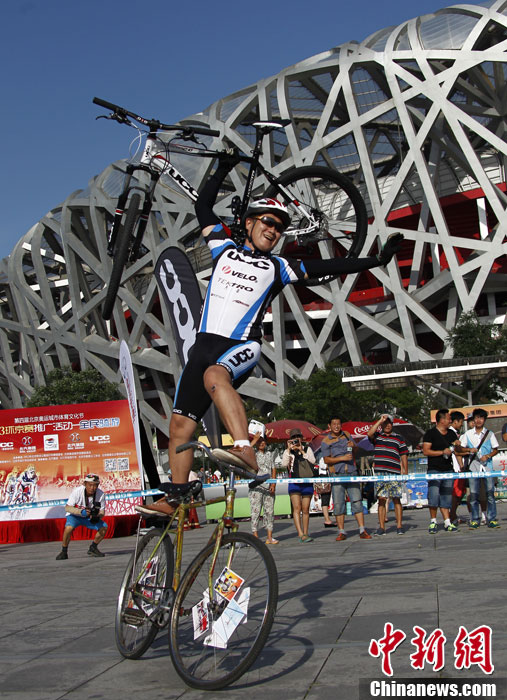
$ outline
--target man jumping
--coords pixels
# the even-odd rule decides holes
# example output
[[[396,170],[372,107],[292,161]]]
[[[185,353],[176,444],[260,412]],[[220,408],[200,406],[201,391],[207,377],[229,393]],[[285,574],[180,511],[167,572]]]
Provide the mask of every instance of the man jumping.
[[[186,484],[193,458],[191,449],[177,454],[177,447],[191,440],[199,421],[213,401],[227,430],[234,440],[234,445],[230,450],[214,449],[214,454],[218,457],[235,463],[254,473],[258,470],[255,453],[249,442],[247,417],[242,400],[237,390],[249,377],[261,355],[262,321],[268,307],[284,286],[312,278],[356,272],[387,264],[399,249],[403,236],[398,233],[391,235],[378,256],[355,259],[351,258],[303,261],[271,254],[291,222],[287,207],[277,200],[264,198],[251,202],[243,221],[245,239],[242,245],[236,245],[212,209],[221,184],[232,166],[228,161],[222,162],[204,186],[195,206],[197,218],[213,259],[213,269],[202,310],[199,330],[178,384],[170,426],[169,461],[174,484]],[[144,514],[172,514],[174,508],[164,497],[157,502],[137,509]]]

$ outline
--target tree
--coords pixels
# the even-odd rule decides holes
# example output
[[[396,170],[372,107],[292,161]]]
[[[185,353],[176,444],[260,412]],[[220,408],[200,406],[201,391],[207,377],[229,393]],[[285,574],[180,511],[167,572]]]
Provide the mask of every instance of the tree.
[[[285,394],[280,405],[274,410],[275,419],[288,418],[306,420],[322,428],[326,427],[330,417],[335,414],[345,420],[369,421],[383,412],[395,413],[418,425],[427,425],[429,417],[429,406],[425,393],[413,388],[403,388],[395,390],[381,390],[356,391],[342,383],[341,376],[336,372],[337,366],[332,364],[313,373],[308,380],[297,380]]]
[[[507,329],[492,323],[483,323],[474,311],[462,313],[456,325],[449,333],[446,340],[452,347],[454,358],[460,358],[499,356],[505,356],[507,352]],[[507,382],[498,378],[493,374],[474,386],[462,386],[460,393],[467,395],[467,389],[471,391],[472,403],[489,403],[504,398],[500,392],[507,391]]]
[[[116,400],[124,398],[118,389],[118,385],[105,380],[97,369],[89,369],[75,372],[68,366],[61,368],[55,368],[48,373],[46,380],[46,385],[37,387],[27,403],[28,407],[46,406],[107,401]]]
[[[474,311],[462,313],[454,328],[449,333],[446,340],[452,347],[454,357],[473,357],[503,355],[507,353],[507,329],[501,328],[492,323],[483,323]]]

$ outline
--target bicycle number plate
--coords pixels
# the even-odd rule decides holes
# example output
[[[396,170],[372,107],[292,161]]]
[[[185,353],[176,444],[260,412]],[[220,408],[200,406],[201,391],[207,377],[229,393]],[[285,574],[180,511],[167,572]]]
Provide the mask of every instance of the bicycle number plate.
[[[227,648],[228,641],[232,636],[239,625],[247,621],[247,614],[250,596],[250,588],[248,587],[242,590],[238,597],[229,601],[217,619],[213,620],[212,615],[208,615],[208,628],[211,621],[211,631],[203,640],[204,646],[211,646],[217,648]],[[196,639],[202,632],[194,636]],[[206,601],[206,595],[201,603]]]

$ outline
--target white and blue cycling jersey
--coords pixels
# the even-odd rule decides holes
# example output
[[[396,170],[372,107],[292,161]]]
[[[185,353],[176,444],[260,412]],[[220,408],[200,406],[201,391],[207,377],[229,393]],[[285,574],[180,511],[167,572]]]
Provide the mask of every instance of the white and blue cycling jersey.
[[[253,251],[245,246],[237,246],[221,225],[217,225],[206,239],[212,255],[213,263],[213,271],[208,287],[201,316],[199,332],[208,333],[239,340],[261,339],[262,333],[262,321],[265,313],[272,300],[285,285],[301,281],[307,272],[302,261],[269,254],[264,255]]]

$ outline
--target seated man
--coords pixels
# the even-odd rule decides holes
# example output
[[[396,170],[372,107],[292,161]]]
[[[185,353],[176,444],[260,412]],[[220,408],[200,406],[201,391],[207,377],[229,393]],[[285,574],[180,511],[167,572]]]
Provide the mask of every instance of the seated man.
[[[169,460],[174,484],[185,484],[194,458],[191,450],[176,454],[177,447],[191,440],[199,422],[213,401],[228,432],[234,440],[234,446],[228,451],[216,448],[215,455],[227,461],[232,461],[253,473],[257,472],[256,456],[248,438],[248,424],[243,402],[237,390],[247,380],[260,358],[263,317],[271,302],[287,284],[293,284],[308,278],[362,271],[388,263],[399,248],[403,235],[392,234],[378,257],[302,261],[272,254],[290,223],[290,217],[285,204],[273,199],[262,199],[251,202],[244,219],[244,243],[236,245],[212,209],[221,184],[234,163],[225,160],[204,186],[196,203],[196,212],[203,236],[211,251],[213,268],[202,310],[197,336],[178,384],[170,423]],[[145,514],[172,514],[175,508],[164,497],[154,503],[136,510]]]

